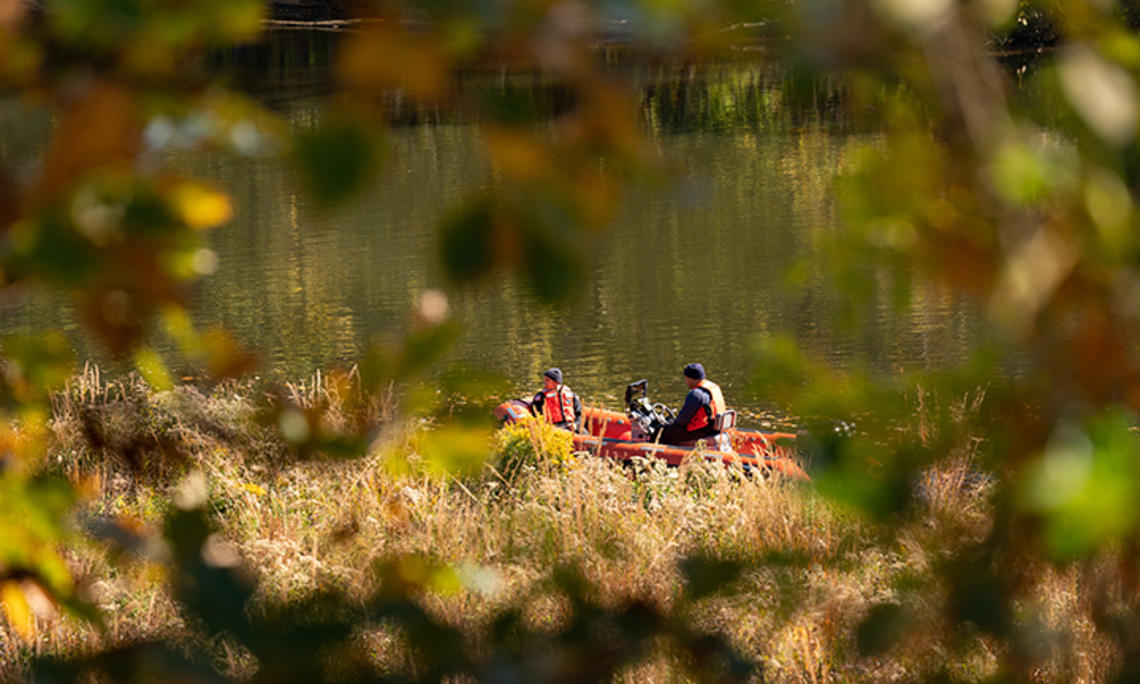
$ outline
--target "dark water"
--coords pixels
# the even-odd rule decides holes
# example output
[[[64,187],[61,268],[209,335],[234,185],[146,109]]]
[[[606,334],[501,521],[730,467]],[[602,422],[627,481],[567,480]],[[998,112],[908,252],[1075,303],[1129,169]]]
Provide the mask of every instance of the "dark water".
[[[594,251],[591,266],[571,303],[554,309],[543,305],[518,282],[505,276],[471,289],[447,288],[438,265],[435,227],[446,207],[485,185],[489,173],[472,118],[462,111],[417,111],[393,103],[384,169],[363,195],[333,215],[312,208],[281,160],[211,152],[173,153],[168,161],[178,169],[213,181],[232,194],[240,211],[235,221],[209,238],[220,267],[192,293],[198,322],[224,325],[264,355],[263,375],[302,380],[318,368],[351,363],[376,336],[405,329],[409,311],[427,288],[443,288],[466,332],[453,358],[470,366],[501,373],[521,391],[538,387],[542,369],[557,364],[586,401],[613,403],[626,382],[645,376],[668,402],[681,397],[680,368],[699,359],[724,388],[731,404],[757,411],[765,402],[742,391],[752,366],[750,349],[759,336],[790,333],[809,351],[839,366],[862,364],[886,374],[953,361],[969,351],[979,317],[944,292],[917,287],[909,311],[897,312],[887,284],[873,316],[843,329],[830,323],[842,304],[826,289],[813,257],[838,226],[830,184],[858,147],[877,142],[877,131],[854,127],[842,117],[839,84],[797,82],[770,65],[733,64],[698,67],[651,67],[627,59],[620,68],[640,86],[647,131],[670,174],[666,184],[631,190],[616,221]],[[328,93],[330,34],[286,33],[261,46],[218,56],[220,66],[237,67],[235,79],[293,126],[307,126],[321,118],[321,96]],[[0,104],[0,154],[15,171],[32,166],[52,123],[14,103]],[[92,353],[60,298],[38,295],[7,300],[0,312],[6,329],[61,325],[69,330],[81,355]],[[540,77],[512,77],[512,86],[547,104],[558,97]],[[796,259],[807,259],[805,284],[785,286],[785,267]],[[493,75],[471,74],[473,85]]]

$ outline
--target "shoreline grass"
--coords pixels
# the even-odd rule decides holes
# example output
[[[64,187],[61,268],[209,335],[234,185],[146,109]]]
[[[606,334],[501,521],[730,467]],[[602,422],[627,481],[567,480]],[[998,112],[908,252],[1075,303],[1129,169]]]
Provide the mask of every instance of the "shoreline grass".
[[[222,671],[239,680],[254,675],[259,664],[229,637],[197,633],[170,592],[160,522],[185,490],[197,488],[218,531],[204,549],[221,565],[241,565],[258,578],[254,611],[334,588],[360,603],[376,588],[377,566],[419,559],[448,570],[429,580],[417,598],[424,611],[465,634],[468,648],[478,652],[496,615],[511,608],[538,634],[557,635],[568,619],[567,597],[551,582],[552,572],[569,567],[582,574],[591,600],[608,609],[642,602],[695,628],[720,634],[740,653],[762,666],[767,681],[910,681],[945,673],[968,681],[992,676],[1008,654],[982,635],[963,648],[940,625],[947,588],[931,587],[932,569],[941,559],[986,537],[994,516],[988,485],[971,481],[971,443],[923,476],[922,510],[898,522],[897,543],[886,543],[876,524],[807,487],[778,478],[746,477],[719,465],[697,462],[670,469],[655,461],[630,467],[583,455],[553,457],[541,450],[509,479],[492,467],[462,478],[443,478],[417,470],[395,472],[387,461],[391,446],[348,461],[298,459],[260,410],[249,386],[226,385],[207,394],[188,386],[154,393],[136,378],[105,381],[90,367],[53,400],[52,442],[46,467],[62,472],[86,494],[77,522],[119,543],[94,542],[80,533],[65,554],[84,596],[99,608],[107,625],[103,633],[73,617],[40,615],[35,640],[26,644],[0,616],[0,671],[18,679],[34,656],[66,656],[158,638],[205,648]],[[1098,681],[1118,658],[1093,624],[1078,571],[1045,570],[1031,594],[1047,609],[1043,613],[1081,643],[1077,658],[1044,658],[1043,680]],[[342,427],[361,420],[370,429],[396,421],[391,398],[362,406],[339,377],[291,387],[287,399],[300,409],[319,409],[326,424]],[[856,638],[869,613],[901,600],[907,581],[927,587],[913,598],[928,619],[888,653],[866,654]],[[685,657],[662,645],[617,672],[616,681],[686,681]],[[374,628],[359,634],[360,649],[383,670],[401,671],[412,658],[398,629]],[[694,557],[737,563],[742,570],[710,595],[688,600],[684,567]]]

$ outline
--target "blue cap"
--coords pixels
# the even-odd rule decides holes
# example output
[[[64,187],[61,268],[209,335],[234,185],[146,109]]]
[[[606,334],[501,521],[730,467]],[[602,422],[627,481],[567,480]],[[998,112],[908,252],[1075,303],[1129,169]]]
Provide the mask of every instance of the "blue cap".
[[[560,369],[556,367],[548,369],[544,372],[544,376],[552,379],[558,384],[562,384],[562,373]]]
[[[685,366],[683,370],[683,375],[689,378],[700,380],[704,379],[706,377],[705,370],[700,362],[695,363],[691,363]]]

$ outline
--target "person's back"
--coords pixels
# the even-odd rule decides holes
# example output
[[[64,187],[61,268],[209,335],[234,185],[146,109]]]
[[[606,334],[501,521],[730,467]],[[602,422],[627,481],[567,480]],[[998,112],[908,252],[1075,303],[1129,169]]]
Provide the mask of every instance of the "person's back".
[[[562,382],[562,371],[558,368],[551,368],[543,373],[544,387],[537,392],[532,402],[532,410],[536,416],[540,416],[546,421],[560,428],[576,432],[580,431],[582,416],[582,410],[580,400],[570,387]]]
[[[716,436],[718,432],[715,427],[716,416],[725,411],[726,406],[722,391],[718,385],[707,378],[702,363],[690,363],[682,370],[689,391],[680,410],[673,421],[662,428],[658,435],[658,441],[667,444],[679,444]]]

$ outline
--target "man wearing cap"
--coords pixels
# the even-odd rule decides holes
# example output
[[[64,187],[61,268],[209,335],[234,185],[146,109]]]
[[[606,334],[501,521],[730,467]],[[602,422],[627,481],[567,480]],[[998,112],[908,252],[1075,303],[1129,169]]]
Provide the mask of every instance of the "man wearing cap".
[[[582,408],[578,396],[566,385],[562,383],[562,371],[558,368],[550,368],[543,373],[544,387],[535,396],[532,402],[532,411],[557,427],[575,432],[580,432],[582,416]]]
[[[708,379],[701,363],[690,363],[683,368],[683,375],[689,391],[679,412],[673,421],[662,428],[657,437],[661,443],[674,445],[714,436],[719,433],[714,426],[715,417],[727,408],[720,387]]]

